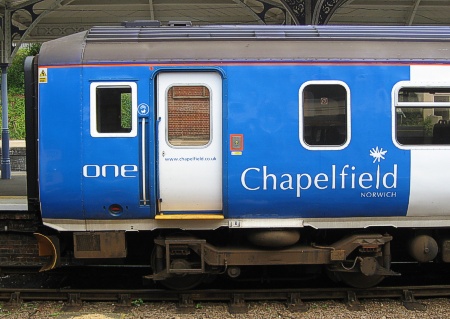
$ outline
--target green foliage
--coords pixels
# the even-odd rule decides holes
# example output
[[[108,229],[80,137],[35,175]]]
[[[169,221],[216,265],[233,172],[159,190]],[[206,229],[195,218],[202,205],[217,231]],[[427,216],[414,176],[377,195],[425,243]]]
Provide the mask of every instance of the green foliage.
[[[195,306],[195,309],[202,309],[203,307],[201,303],[197,303]]]
[[[144,303],[143,299],[139,298],[139,299],[134,300],[130,303],[134,306],[138,307],[144,304]]]
[[[9,92],[8,97],[8,113],[9,121],[8,125],[10,133],[10,139],[15,140],[21,140],[25,139],[25,104],[24,95],[20,93],[14,92]],[[2,117],[2,107],[0,104],[0,124]]]
[[[10,66],[8,69],[8,83],[9,91],[20,92],[24,93],[24,61],[27,56],[33,56],[38,53],[40,48],[40,44],[30,44],[30,45],[19,49]]]
[[[426,136],[432,137],[433,135],[434,122],[433,124],[432,121],[430,117],[427,117],[423,122],[424,127],[425,135]]]
[[[406,115],[402,120],[402,125],[410,125],[408,126],[417,125],[423,125],[423,109],[419,108],[402,108],[402,110]]]
[[[10,139],[18,139],[20,140],[25,139],[25,112],[24,89],[24,61],[27,56],[34,56],[39,52],[40,44],[33,44],[19,49],[12,63],[8,69],[8,107]],[[2,117],[2,107],[0,104],[0,124]]]
[[[122,93],[121,96],[121,124],[122,128],[127,128],[131,129],[132,125],[132,102],[131,93]]]

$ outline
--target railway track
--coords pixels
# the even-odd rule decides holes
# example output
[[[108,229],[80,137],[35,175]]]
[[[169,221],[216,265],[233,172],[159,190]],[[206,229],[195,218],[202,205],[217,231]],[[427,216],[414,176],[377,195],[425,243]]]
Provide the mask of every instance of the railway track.
[[[194,311],[199,302],[221,302],[228,303],[228,309],[230,313],[246,313],[248,308],[247,303],[258,301],[273,301],[284,302],[291,312],[304,312],[309,310],[308,301],[333,300],[338,300],[346,303],[347,308],[351,310],[365,310],[358,300],[363,299],[398,298],[408,310],[426,311],[426,306],[415,298],[450,297],[450,285],[434,285],[432,286],[411,286],[383,287],[361,290],[344,288],[264,289],[212,290],[172,291],[157,289],[133,289],[127,290],[105,289],[16,289],[6,288],[0,289],[0,301],[6,302],[3,307],[10,308],[18,307],[22,302],[37,301],[57,301],[64,302],[63,311],[77,311],[81,309],[84,302],[113,302],[120,312],[125,310],[137,302],[176,302],[180,313],[189,313]]]

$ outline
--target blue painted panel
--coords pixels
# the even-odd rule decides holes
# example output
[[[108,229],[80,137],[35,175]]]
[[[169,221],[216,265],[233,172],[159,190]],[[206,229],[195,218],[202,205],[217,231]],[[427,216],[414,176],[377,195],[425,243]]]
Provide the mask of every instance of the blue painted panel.
[[[250,66],[227,69],[229,92],[228,128],[230,134],[244,134],[244,149],[241,156],[232,156],[229,152],[228,203],[228,217],[254,218],[259,217],[332,217],[357,216],[406,216],[409,194],[410,162],[410,152],[398,149],[392,144],[391,91],[395,83],[409,78],[409,68],[396,66],[301,66],[267,67]],[[351,126],[353,131],[350,144],[344,150],[306,150],[299,141],[299,88],[303,83],[312,80],[337,80],[345,82],[350,87],[351,103]]]
[[[39,175],[40,198],[43,218],[68,218],[83,219],[81,188],[81,173],[80,169],[81,161],[81,116],[80,107],[81,103],[80,88],[80,68],[48,68],[48,83],[40,83],[39,88]]]
[[[153,112],[153,105],[150,101],[149,69],[145,67],[105,67],[71,68],[48,68],[48,83],[40,84],[40,111],[39,116],[40,188],[43,218],[82,219],[100,219],[149,218],[154,215],[155,183]],[[138,104],[146,103],[151,111],[145,116],[147,145],[146,152],[146,186],[148,202],[144,206],[140,201],[142,190],[142,158],[139,146],[142,140],[140,123],[138,136],[131,138],[93,138],[90,134],[90,113],[89,86],[92,81],[133,81],[138,83]],[[114,167],[108,166],[106,170],[106,177],[87,178],[82,175],[84,165],[89,165],[87,174],[95,175],[95,166],[114,165],[127,171],[124,175],[132,177],[115,176]],[[116,215],[109,213],[108,208],[112,204],[121,204],[124,208],[124,212]],[[138,171],[134,172],[130,165],[136,165]]]
[[[83,104],[83,150],[82,166],[88,166],[88,177],[83,175],[83,207],[87,219],[120,219],[149,218],[154,216],[154,188],[150,188],[150,183],[154,183],[154,169],[149,169],[155,165],[152,158],[154,154],[154,147],[153,112],[153,104],[149,100],[149,80],[150,76],[148,67],[96,67],[84,69],[83,96],[85,96]],[[90,133],[90,117],[89,88],[91,82],[108,82],[112,84],[118,81],[133,82],[137,83],[137,105],[144,103],[150,106],[150,111],[146,117],[146,137],[147,141],[146,154],[147,161],[146,166],[146,185],[147,197],[152,199],[144,205],[140,202],[142,191],[142,161],[141,150],[142,126],[138,122],[138,133],[136,137],[92,137]],[[123,212],[115,214],[110,213],[109,206],[117,204],[123,207]],[[95,177],[97,167],[105,168],[105,174]]]
[[[408,206],[410,174],[410,151],[396,149],[392,142],[391,90],[395,82],[409,79],[409,67],[399,66],[224,66],[226,77],[224,84],[224,142],[226,146],[223,172],[227,174],[223,183],[229,187],[224,196],[227,218],[259,218],[373,216],[404,216]],[[48,83],[40,85],[40,181],[43,216],[47,218],[75,218],[102,219],[153,218],[155,211],[155,123],[152,85],[149,67],[98,67],[49,69]],[[147,155],[148,188],[151,200],[150,206],[141,206],[139,202],[141,189],[140,129],[137,138],[92,138],[89,131],[89,85],[91,81],[115,81],[135,81],[138,85],[138,104],[147,103],[151,111],[147,119]],[[336,80],[346,82],[350,89],[352,138],[348,147],[342,150],[306,150],[299,141],[299,89],[303,83],[313,80]],[[133,178],[115,177],[110,166],[105,178],[83,178],[82,170],[84,165],[118,165],[137,165],[139,170]],[[228,149],[229,134],[244,134],[244,149],[241,156],[232,156]],[[114,217],[107,210],[110,204],[119,204],[126,208],[124,212]]]

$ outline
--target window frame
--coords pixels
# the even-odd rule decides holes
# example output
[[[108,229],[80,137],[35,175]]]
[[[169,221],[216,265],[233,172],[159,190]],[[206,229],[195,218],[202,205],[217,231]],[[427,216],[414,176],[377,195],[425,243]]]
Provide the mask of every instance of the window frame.
[[[450,144],[401,144],[397,139],[397,129],[396,110],[401,107],[408,108],[450,108],[450,102],[399,102],[399,93],[402,88],[418,88],[422,89],[443,88],[448,88],[450,93],[450,82],[440,82],[426,81],[422,82],[412,81],[401,81],[396,83],[392,89],[392,93],[391,97],[392,103],[392,110],[391,114],[392,120],[392,140],[395,146],[401,149],[409,150],[414,149],[440,149],[444,148],[446,149],[450,148]]]
[[[90,85],[90,133],[92,137],[137,137],[137,83],[135,82],[124,81],[120,82],[116,81],[107,82],[101,81],[103,82],[92,82]],[[96,91],[98,87],[105,87],[110,88],[121,87],[125,87],[127,86],[131,88],[131,128],[130,132],[108,132],[106,133],[98,132],[97,127],[97,96]]]
[[[341,150],[346,148],[350,143],[352,135],[351,126],[351,97],[350,90],[349,86],[345,82],[338,80],[315,80],[309,81],[303,83],[299,89],[299,139],[301,144],[305,149],[312,150]],[[311,145],[306,143],[304,139],[304,126],[303,109],[304,111],[303,102],[303,92],[305,88],[310,85],[339,85],[343,87],[346,91],[346,122],[347,138],[345,142],[341,145]]]

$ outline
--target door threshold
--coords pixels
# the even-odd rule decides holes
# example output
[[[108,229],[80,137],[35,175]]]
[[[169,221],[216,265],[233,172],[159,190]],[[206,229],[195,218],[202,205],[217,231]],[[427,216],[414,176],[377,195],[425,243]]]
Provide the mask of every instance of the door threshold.
[[[155,216],[156,221],[157,220],[189,220],[223,220],[224,216],[221,214],[164,214],[162,213]]]

